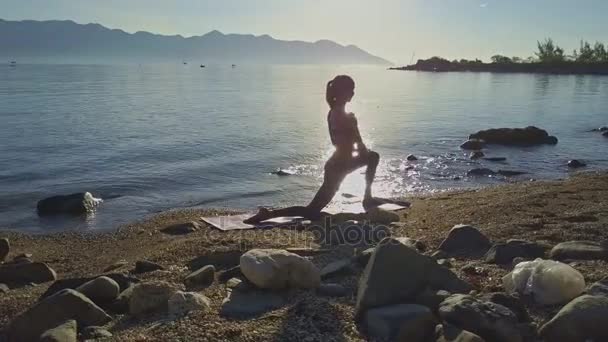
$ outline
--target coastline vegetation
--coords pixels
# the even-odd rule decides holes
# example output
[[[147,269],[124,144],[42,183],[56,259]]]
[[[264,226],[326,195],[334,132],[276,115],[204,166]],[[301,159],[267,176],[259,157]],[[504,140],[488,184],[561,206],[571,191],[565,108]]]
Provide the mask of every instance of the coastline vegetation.
[[[425,60],[419,59],[416,64],[397,68],[391,68],[391,70],[409,70],[443,72],[456,71],[489,72],[536,73],[569,74],[589,74],[608,75],[608,51],[606,45],[600,42],[592,44],[587,41],[581,40],[579,49],[574,49],[572,54],[566,54],[564,49],[555,43],[550,37],[542,41],[537,41],[537,51],[531,56],[524,58],[516,56],[510,57],[498,54],[491,57],[491,62],[486,63],[479,59],[471,60],[462,59],[450,61],[444,58],[436,56]]]

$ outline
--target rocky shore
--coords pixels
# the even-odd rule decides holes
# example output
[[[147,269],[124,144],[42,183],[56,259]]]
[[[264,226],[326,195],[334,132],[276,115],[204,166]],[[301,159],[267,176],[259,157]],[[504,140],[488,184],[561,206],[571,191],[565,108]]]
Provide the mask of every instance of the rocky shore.
[[[274,229],[231,232],[216,231],[199,220],[201,215],[230,213],[217,210],[184,210],[167,212],[107,233],[65,233],[39,236],[0,231],[0,289],[0,341],[74,341],[78,340],[137,341],[204,341],[227,340],[260,341],[353,341],[376,340],[424,341],[608,341],[608,290],[608,211],[608,173],[580,173],[567,180],[547,182],[530,181],[482,189],[439,194],[412,199],[412,208],[395,213],[373,213],[366,222],[353,222],[349,216],[333,216],[330,221]],[[534,268],[535,280],[528,280],[525,269],[548,264],[545,268]],[[525,263],[540,258],[547,261],[543,264]],[[516,286],[523,275],[526,286]],[[537,285],[548,279],[550,287]]]

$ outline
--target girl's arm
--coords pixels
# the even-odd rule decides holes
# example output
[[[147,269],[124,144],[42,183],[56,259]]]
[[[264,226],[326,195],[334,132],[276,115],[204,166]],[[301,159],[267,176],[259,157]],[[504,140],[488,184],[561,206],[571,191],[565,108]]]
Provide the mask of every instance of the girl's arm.
[[[354,114],[352,114],[352,121],[353,129],[352,127],[354,141],[357,145],[357,147],[358,151],[362,152],[367,151],[367,148],[363,142],[358,128],[358,123],[356,118]]]

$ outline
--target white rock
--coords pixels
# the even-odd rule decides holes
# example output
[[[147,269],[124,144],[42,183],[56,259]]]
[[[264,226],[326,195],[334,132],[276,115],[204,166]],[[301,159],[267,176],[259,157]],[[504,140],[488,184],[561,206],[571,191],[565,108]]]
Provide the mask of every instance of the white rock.
[[[319,286],[320,282],[320,271],[312,262],[305,258],[293,253],[288,252],[284,250],[272,249],[254,249],[242,255],[240,259],[240,268],[245,277],[255,285],[260,288],[273,289],[296,288],[315,288]]]
[[[189,311],[206,311],[210,309],[210,301],[208,298],[201,294],[193,292],[187,292],[177,291],[169,298],[168,303],[168,311],[169,315],[177,317],[186,315]]]

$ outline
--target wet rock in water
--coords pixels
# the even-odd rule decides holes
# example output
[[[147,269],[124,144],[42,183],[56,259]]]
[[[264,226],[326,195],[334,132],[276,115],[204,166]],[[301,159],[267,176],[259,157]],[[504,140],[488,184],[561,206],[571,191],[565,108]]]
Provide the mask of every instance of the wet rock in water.
[[[69,195],[62,195],[50,197],[39,201],[37,205],[37,212],[39,216],[71,215],[77,216],[93,212],[95,209],[102,201],[101,199],[94,198],[92,194],[88,192],[83,193],[77,193]]]
[[[480,150],[484,148],[486,144],[483,140],[475,139],[469,139],[462,144],[461,143],[460,148],[467,150]]]
[[[518,320],[515,314],[507,308],[498,304],[481,300],[469,295],[456,294],[449,297],[439,307],[439,316],[448,323],[466,330],[478,335],[488,341],[505,342],[521,342],[522,338],[518,326]]]
[[[433,314],[427,307],[414,304],[401,304],[370,309],[365,315],[365,325],[370,335],[381,340],[394,341],[409,341],[414,342],[418,341],[422,342],[426,341],[433,335],[435,328],[435,320]]]
[[[161,228],[161,232],[169,235],[186,235],[197,231],[201,228],[199,223],[195,221],[190,222],[177,224],[166,227],[162,229]]]
[[[546,245],[539,244],[534,242],[530,242],[523,240],[513,239],[508,241],[505,243],[499,243],[492,246],[485,256],[485,261],[489,263],[493,263],[501,265],[511,264],[515,258],[522,258],[524,260],[532,260],[538,258],[544,258],[546,251],[551,248]]]
[[[492,162],[503,162],[507,160],[507,158],[503,157],[487,157],[482,159]]]
[[[412,154],[409,154],[406,159],[409,161],[417,161],[418,159],[417,157]]]
[[[342,259],[330,263],[321,269],[320,274],[321,278],[324,279],[331,276],[342,273],[348,273],[351,269],[351,259]]]
[[[472,169],[467,172],[467,176],[491,176],[496,174],[496,172],[490,169],[486,168],[475,168],[473,169]]]
[[[110,278],[109,277],[101,276],[86,283],[78,287],[76,290],[84,295],[98,305],[102,306],[109,303],[113,301],[117,298],[120,293],[120,287],[117,282]]]
[[[67,289],[59,292],[39,302],[22,314],[18,316],[10,322],[6,331],[8,336],[9,341],[37,341],[40,335],[46,331],[55,327],[69,320],[75,320],[82,326],[102,326],[111,321],[111,317],[84,295],[74,290]]]
[[[485,154],[481,151],[474,151],[470,153],[469,158],[469,159],[474,160],[480,159],[481,158],[485,156]]]
[[[608,137],[608,131],[606,131],[601,134],[605,137]]]
[[[562,308],[551,320],[540,328],[539,334],[546,342],[568,342],[591,341],[608,341],[608,325],[606,320],[608,316],[608,297],[600,296],[583,295],[573,300]]]
[[[597,128],[590,131],[599,132],[608,132],[608,126],[604,126]]]
[[[89,340],[106,339],[114,336],[112,334],[107,330],[101,327],[97,326],[90,326],[83,329],[81,334],[81,338],[84,340]]]
[[[573,160],[568,161],[567,166],[570,168],[579,168],[586,167],[587,165],[587,164],[581,161],[575,159]]]
[[[8,264],[0,265],[0,282],[11,284],[22,284],[37,283],[37,284],[55,280],[56,278],[56,272],[44,263],[20,263],[16,264]]]
[[[142,261],[137,261],[135,265],[134,273],[138,274],[142,273],[146,273],[164,269],[164,267],[157,263],[152,262],[147,260],[140,260]]]
[[[491,246],[490,240],[475,227],[467,225],[457,225],[452,228],[448,234],[447,238],[440,244],[439,249],[443,251],[450,256],[455,256],[477,258],[483,256],[488,251]]]
[[[7,238],[3,238],[1,239],[0,240],[0,263],[4,261],[8,255],[10,251],[10,244],[8,239]]]
[[[167,312],[168,308],[168,300],[172,295],[178,291],[177,285],[161,281],[152,281],[150,282],[143,282],[134,286],[129,303],[129,311],[131,315],[140,316],[148,313]]]
[[[75,289],[84,284],[99,277],[98,276],[94,277],[72,278],[61,279],[54,282],[40,298],[45,298],[58,292],[65,289]],[[140,280],[122,273],[114,273],[110,274],[104,274],[104,276],[109,278],[115,281],[119,285],[121,293],[123,291],[132,285],[139,282]]]
[[[349,293],[348,289],[346,289],[343,285],[332,283],[325,283],[320,285],[317,289],[317,293],[322,296],[331,297],[344,297],[348,295]]]
[[[192,292],[188,292],[176,291],[168,300],[168,312],[170,316],[177,317],[183,316],[187,314],[192,311],[201,311],[205,312],[210,310],[211,306],[210,301],[207,297],[199,293]]]
[[[7,293],[10,289],[6,284],[0,283],[0,294],[2,294]]]
[[[484,342],[486,341],[477,335],[465,330],[456,327],[446,323],[441,325],[437,325],[435,332],[436,342]]]
[[[240,261],[241,270],[245,277],[259,288],[268,289],[301,288],[316,288],[320,283],[320,270],[309,260],[296,254],[277,249],[253,249],[241,256]]]
[[[290,176],[295,175],[295,172],[289,170],[279,169],[279,170],[272,172],[271,173],[271,174],[279,176]]]
[[[604,296],[608,297],[608,278],[605,278],[589,286],[587,290],[586,291],[587,294],[597,296]]]
[[[243,251],[237,250],[219,250],[208,254],[200,256],[190,261],[187,266],[191,270],[197,270],[205,266],[210,265],[214,266],[218,269],[231,268],[239,265],[240,261],[240,257],[243,255]]]
[[[517,317],[520,322],[524,322],[528,320],[529,316],[524,304],[522,302],[517,294],[509,294],[502,292],[496,292],[492,293],[484,294],[481,298],[486,301],[492,302],[503,306],[511,310]]]
[[[220,311],[220,316],[231,318],[247,318],[261,315],[267,312],[281,308],[286,304],[286,300],[279,294],[270,292],[257,290],[257,291],[246,292],[236,291],[229,291],[227,296],[223,301]]]
[[[77,342],[77,322],[74,320],[67,320],[59,325],[44,332],[40,337],[39,342]]]
[[[558,138],[551,136],[546,131],[533,126],[530,126],[525,128],[504,128],[483,130],[470,135],[468,139],[479,139],[484,141],[489,144],[496,144],[508,146],[526,146],[541,145],[545,144],[554,145],[558,143]]]
[[[518,176],[527,174],[526,172],[510,170],[499,170],[498,169],[497,174],[507,177]]]
[[[557,245],[550,251],[550,258],[556,260],[608,260],[608,241],[599,242],[591,241],[570,241],[568,242],[564,242]]]
[[[188,289],[196,289],[205,288],[209,286],[214,283],[215,277],[215,267],[212,265],[208,265],[196,271],[191,273],[184,279],[184,283]]]

